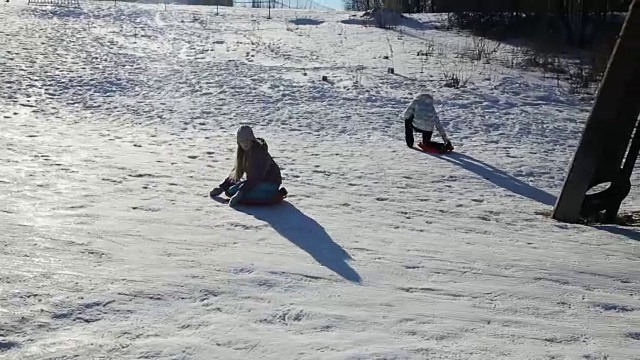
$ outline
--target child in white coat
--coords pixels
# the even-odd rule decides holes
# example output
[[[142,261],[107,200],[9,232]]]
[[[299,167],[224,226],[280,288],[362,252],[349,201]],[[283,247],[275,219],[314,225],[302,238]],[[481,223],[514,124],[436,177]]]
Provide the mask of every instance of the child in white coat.
[[[442,126],[433,104],[434,100],[430,94],[422,93],[415,97],[406,109],[404,113],[405,125],[405,138],[408,147],[413,148],[414,140],[413,135],[414,131],[418,132],[422,134],[422,141],[417,145],[424,151],[445,153],[453,150],[454,148],[449,139],[444,128]],[[431,141],[434,128],[435,127],[445,142],[441,143]]]

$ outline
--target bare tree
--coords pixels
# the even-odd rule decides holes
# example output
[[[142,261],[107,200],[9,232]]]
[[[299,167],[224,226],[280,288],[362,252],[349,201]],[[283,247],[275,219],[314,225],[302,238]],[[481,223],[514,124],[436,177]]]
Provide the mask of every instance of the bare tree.
[[[343,0],[345,10],[350,11],[365,11],[383,7],[384,0]]]

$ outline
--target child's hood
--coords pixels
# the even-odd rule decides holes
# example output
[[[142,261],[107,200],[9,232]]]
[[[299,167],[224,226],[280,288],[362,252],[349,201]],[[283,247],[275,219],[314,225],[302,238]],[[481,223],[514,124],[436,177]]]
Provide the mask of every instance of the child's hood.
[[[419,100],[431,104],[435,103],[434,102],[433,96],[428,93],[422,93],[417,96],[418,101]]]
[[[268,151],[268,146],[266,140],[262,139],[264,138],[255,138],[255,140],[260,146],[261,147],[266,151]]]

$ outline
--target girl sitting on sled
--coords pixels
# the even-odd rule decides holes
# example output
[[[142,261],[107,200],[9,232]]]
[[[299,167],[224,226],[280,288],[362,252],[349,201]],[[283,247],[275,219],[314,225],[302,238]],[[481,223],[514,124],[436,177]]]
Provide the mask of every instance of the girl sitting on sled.
[[[256,138],[250,126],[244,125],[237,130],[237,146],[235,166],[230,175],[217,187],[210,192],[210,197],[216,197],[224,193],[230,198],[229,205],[234,206],[241,204],[268,204],[276,202],[286,196],[286,190],[280,187],[282,180],[280,168],[269,153],[266,141],[261,138]],[[241,179],[246,172],[246,181]]]

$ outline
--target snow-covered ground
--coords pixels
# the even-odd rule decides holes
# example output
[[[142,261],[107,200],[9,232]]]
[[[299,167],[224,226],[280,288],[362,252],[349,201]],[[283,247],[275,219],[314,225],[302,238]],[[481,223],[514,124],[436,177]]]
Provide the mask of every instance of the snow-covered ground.
[[[81,10],[27,6],[25,0],[12,1],[0,9],[0,359],[14,359],[640,359],[640,232],[628,228],[567,225],[548,219],[591,106],[539,74],[455,57],[471,41],[463,35],[434,29],[435,15],[416,15],[394,31],[365,27],[351,13],[277,10],[266,20],[267,10],[210,7],[83,2]],[[235,131],[241,122],[253,125],[281,166],[290,198],[276,208],[231,208],[208,199],[208,192],[230,172],[235,150]],[[428,155],[405,147],[400,113],[418,91],[433,92],[442,120],[459,152],[446,156]],[[472,77],[466,89],[442,87],[443,72],[458,68]],[[640,203],[636,186],[623,208],[636,209]],[[424,62],[416,53],[427,48],[434,50]],[[515,50],[502,46],[502,55]]]

